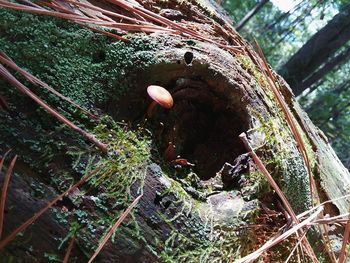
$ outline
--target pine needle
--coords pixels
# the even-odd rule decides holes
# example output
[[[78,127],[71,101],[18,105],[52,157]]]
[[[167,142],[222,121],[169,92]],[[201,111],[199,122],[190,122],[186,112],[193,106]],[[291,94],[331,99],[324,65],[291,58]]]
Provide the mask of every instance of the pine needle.
[[[300,246],[303,239],[305,238],[308,231],[310,227],[309,227],[301,237],[295,245],[291,252],[287,258],[284,263],[288,263],[292,257],[295,251]]]
[[[6,200],[7,192],[8,187],[14,166],[17,159],[17,154],[12,160],[8,169],[5,176],[4,180],[1,194],[0,207],[0,240],[2,236],[2,235],[4,219],[4,213]],[[2,167],[4,158],[3,158],[0,165],[0,172]]]
[[[306,166],[309,177],[310,191],[311,197],[313,197],[313,189],[315,189],[315,196],[319,204],[319,199],[316,186],[312,175],[310,164],[308,156],[303,139],[294,122],[292,116],[286,103],[282,97],[276,85],[272,72],[267,63],[267,61],[258,42],[254,39],[256,45],[258,50],[259,55],[263,62],[264,68],[258,63],[261,69],[261,71],[264,75],[270,86],[280,106],[286,117],[287,122],[297,143],[298,147],[303,158]]]
[[[259,256],[269,249],[282,241],[286,239],[293,234],[296,233],[304,227],[308,225],[314,221],[319,215],[319,214],[323,212],[323,206],[321,206],[308,218],[302,222],[296,225],[290,229],[279,236],[273,238],[268,241],[261,247],[252,253],[238,260],[234,261],[234,263],[240,263],[251,262],[258,258]]]
[[[0,163],[0,172],[1,172],[3,165],[4,162],[6,157],[11,150],[10,148],[2,157]]]
[[[344,263],[346,259],[346,246],[349,240],[350,228],[350,218],[349,218],[346,225],[343,236],[343,241],[341,249],[339,256],[339,263]],[[349,214],[350,212],[350,207],[349,209]]]
[[[138,196],[132,203],[123,213],[117,221],[111,228],[108,232],[104,237],[100,243],[94,254],[92,256],[88,262],[89,263],[90,263],[93,261],[103,248],[109,239],[119,226],[125,219],[129,214],[134,207],[135,207],[142,196],[142,194]]]
[[[181,35],[210,43],[235,53],[239,53],[243,50],[243,46],[236,45],[236,46],[224,44],[204,36],[200,33],[186,27],[186,25],[182,25],[153,12],[143,7],[135,5],[123,0],[105,0],[113,5],[122,9],[130,16],[121,15],[114,12],[97,7],[90,3],[89,4],[77,2],[71,0],[53,1],[40,1],[40,6],[24,5],[13,3],[8,1],[0,0],[0,6],[16,10],[38,14],[42,14],[62,18],[88,27],[96,31],[116,38],[120,40],[128,41],[124,38],[104,30],[103,27],[130,32],[134,32],[155,33],[160,32],[175,35]],[[105,14],[129,23],[118,23],[103,14]],[[46,6],[54,9],[54,11],[43,8],[42,6]],[[101,27],[101,30],[91,26]],[[141,18],[136,20],[135,16]],[[75,10],[73,6],[77,8]]]
[[[63,260],[63,263],[68,263],[71,252],[74,245],[75,239],[76,241],[76,237],[74,236],[73,236],[70,242],[66,252],[65,256]]]

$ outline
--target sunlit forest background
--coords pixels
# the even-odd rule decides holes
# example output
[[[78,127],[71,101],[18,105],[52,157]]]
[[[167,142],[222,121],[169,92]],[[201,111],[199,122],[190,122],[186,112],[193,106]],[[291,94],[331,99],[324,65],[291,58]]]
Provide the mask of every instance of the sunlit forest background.
[[[350,169],[350,42],[350,0],[310,0],[306,1],[294,0],[246,0],[242,1],[234,0],[224,0],[220,3],[227,11],[235,22],[236,28],[240,34],[252,43],[254,38],[259,42],[271,66],[281,74],[288,82],[302,105],[312,120],[324,133],[346,167]],[[296,67],[292,57],[298,56],[299,60],[305,62],[305,67]],[[287,76],[293,66],[295,71],[294,76]]]

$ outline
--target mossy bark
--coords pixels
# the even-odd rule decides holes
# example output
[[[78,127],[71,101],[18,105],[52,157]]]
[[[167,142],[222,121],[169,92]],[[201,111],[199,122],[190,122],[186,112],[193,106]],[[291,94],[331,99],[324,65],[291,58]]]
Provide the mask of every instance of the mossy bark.
[[[50,94],[26,83],[35,92],[70,119],[109,145],[108,154],[102,154],[82,138],[58,122],[12,87],[0,79],[0,95],[8,102],[9,110],[1,109],[1,133],[0,148],[2,153],[11,148],[19,157],[9,189],[5,218],[5,236],[52,198],[90,171],[98,168],[99,172],[85,185],[65,198],[0,253],[7,262],[48,262],[62,259],[71,237],[77,236],[71,262],[85,262],[97,246],[100,238],[138,194],[144,193],[140,203],[97,258],[97,262],[227,262],[248,253],[263,242],[258,238],[266,229],[257,230],[247,226],[257,223],[264,213],[261,206],[280,211],[278,200],[238,139],[240,132],[247,132],[251,143],[287,196],[295,211],[299,213],[311,207],[309,177],[302,157],[284,115],[260,70],[247,55],[231,53],[214,45],[178,36],[132,34],[128,44],[109,39],[64,21],[0,9],[0,46],[19,65],[101,117],[98,123]],[[306,144],[312,170],[324,200],[339,197],[347,193],[350,185],[349,173],[341,164],[322,134],[301,110],[283,79],[279,79],[278,86],[285,98]],[[212,12],[218,8],[215,3],[203,1],[157,1],[152,9],[171,8],[182,12],[182,17],[201,27],[205,27],[190,16],[189,9],[206,14],[207,19],[225,25],[225,14]],[[145,90],[149,84],[156,84],[167,88],[174,95],[175,105],[171,110],[156,108],[151,118],[145,119],[145,113],[150,102]],[[170,141],[176,146],[176,153],[196,166],[182,166],[167,162],[162,157]],[[334,202],[328,213],[346,212],[348,203],[345,198]],[[282,248],[280,254],[289,252]],[[275,228],[281,226],[276,221]]]

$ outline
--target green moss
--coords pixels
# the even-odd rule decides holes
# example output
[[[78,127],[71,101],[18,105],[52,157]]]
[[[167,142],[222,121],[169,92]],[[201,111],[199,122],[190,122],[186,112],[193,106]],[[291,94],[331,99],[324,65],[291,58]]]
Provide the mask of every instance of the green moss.
[[[24,164],[26,171],[32,170],[41,181],[53,187],[59,192],[65,190],[83,175],[99,166],[100,172],[85,186],[80,188],[82,195],[73,200],[77,207],[68,211],[55,210],[57,220],[70,228],[62,245],[66,245],[67,237],[71,237],[79,225],[79,238],[83,240],[88,255],[96,246],[96,229],[107,229],[133,200],[130,189],[132,185],[138,185],[139,191],[142,187],[147,165],[150,161],[150,141],[141,129],[132,132],[126,124],[118,123],[107,117],[101,120],[99,125],[89,119],[81,112],[54,96],[24,81],[24,83],[50,105],[58,109],[61,113],[84,129],[93,133],[100,140],[109,144],[108,155],[102,155],[78,134],[59,122],[25,96],[0,79],[1,94],[10,105],[10,113],[0,111],[0,127],[1,131],[0,148],[2,152],[6,149],[13,148]],[[130,43],[125,43],[113,40],[59,19],[16,12],[0,9],[0,46],[16,63],[60,92],[86,108],[94,108],[98,105],[104,104],[119,97],[134,86],[135,74],[156,62],[155,53],[158,47],[146,36],[141,34],[130,37]],[[88,213],[79,205],[87,192],[95,197],[94,201],[96,206]],[[134,221],[126,227],[141,239],[139,228]],[[33,195],[41,195],[41,189],[38,184]]]
[[[154,55],[151,51],[155,50],[156,44],[150,41],[150,38],[141,35],[132,37],[130,43],[116,41],[65,21],[53,18],[0,9],[0,45],[3,51],[9,55],[15,62],[65,95],[86,107],[102,102],[111,97],[117,97],[125,92],[132,84],[126,75],[131,69],[144,68],[154,61]]]
[[[258,150],[260,154],[261,159],[283,191],[286,195],[296,213],[306,210],[311,204],[309,182],[309,177],[302,157],[296,145],[293,135],[289,129],[281,128],[287,125],[281,112],[275,116],[271,116],[268,118],[263,118],[260,113],[253,110],[251,110],[256,119],[259,120],[260,127],[255,128],[265,136],[265,144]]]
[[[74,100],[79,104],[87,108],[92,108],[120,96],[133,86],[134,82],[133,72],[141,70],[155,62],[154,54],[157,47],[146,35],[138,35],[130,39],[130,43],[125,43],[111,39],[62,20],[44,16],[40,16],[0,9],[0,46],[17,64],[53,87],[64,95]],[[32,168],[41,172],[52,172],[52,161],[63,155],[67,150],[73,152],[89,148],[85,141],[73,131],[60,123],[43,109],[38,107],[28,98],[0,79],[1,94],[7,101],[13,113],[0,112],[0,126],[2,133],[0,143],[2,150],[17,147],[18,155]],[[35,93],[69,119],[74,121],[77,125],[85,129],[91,129],[95,126],[94,122],[89,120],[86,115],[50,93],[37,87],[30,85],[24,81]],[[61,176],[66,178],[61,186],[66,187],[73,178],[67,175],[64,169],[72,164],[63,159]],[[79,164],[76,164],[75,170],[80,173]],[[53,180],[58,177],[52,175]]]

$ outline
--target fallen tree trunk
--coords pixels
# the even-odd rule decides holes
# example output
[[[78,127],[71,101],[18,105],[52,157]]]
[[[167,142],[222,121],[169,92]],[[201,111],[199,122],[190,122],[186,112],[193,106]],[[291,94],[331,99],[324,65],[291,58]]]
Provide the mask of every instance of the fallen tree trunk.
[[[86,115],[45,92],[30,85],[31,89],[69,118],[95,135],[97,139],[108,145],[108,153],[104,154],[54,119],[4,82],[0,82],[1,94],[10,107],[1,111],[1,153],[10,148],[20,157],[15,167],[16,174],[9,186],[5,217],[5,236],[55,195],[65,190],[83,175],[96,168],[100,171],[86,184],[65,198],[1,252],[5,258],[19,262],[45,262],[63,258],[70,239],[76,237],[72,257],[78,262],[86,262],[98,245],[99,240],[136,196],[143,193],[138,206],[99,255],[97,262],[226,262],[248,254],[261,245],[285,223],[282,205],[238,138],[239,134],[246,131],[251,144],[287,197],[295,213],[300,213],[310,208],[314,202],[311,196],[308,169],[292,129],[270,85],[273,80],[285,100],[294,123],[304,142],[312,174],[322,201],[341,197],[349,192],[350,175],[337,158],[321,131],[316,128],[299,106],[285,81],[274,73],[270,78],[260,59],[253,50],[229,25],[226,18],[214,3],[185,1],[173,2],[157,1],[145,7],[183,25],[197,30],[212,41],[196,40],[185,35],[160,33],[130,35],[128,44],[116,41],[63,21],[1,9],[0,43],[5,52],[17,63],[81,105],[89,108],[101,117],[98,123],[88,119]],[[144,119],[150,101],[146,92],[147,85],[161,85],[172,93],[175,107],[169,109],[155,108],[150,118]],[[326,212],[332,215],[347,212],[349,199],[339,199],[326,207]],[[279,246],[279,253],[271,252],[266,255],[274,262],[286,257],[291,250],[292,238],[288,244]],[[178,155],[195,166],[181,165]],[[316,247],[317,242],[310,237],[310,243]],[[169,154],[176,156],[165,162]],[[322,251],[316,249],[315,253],[321,256]],[[230,50],[230,45],[241,46]],[[274,223],[262,222],[263,218]]]

